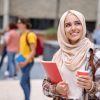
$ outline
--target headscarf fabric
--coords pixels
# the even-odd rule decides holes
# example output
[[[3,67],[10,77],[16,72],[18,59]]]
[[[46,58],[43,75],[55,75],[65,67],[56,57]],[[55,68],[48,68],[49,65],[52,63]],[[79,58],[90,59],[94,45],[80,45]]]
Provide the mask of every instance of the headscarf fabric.
[[[86,33],[86,25],[84,15],[79,12],[74,10],[70,10],[66,12],[65,12],[62,16],[59,23],[57,35],[58,37],[58,41],[60,48],[53,57],[53,59],[52,60],[56,62],[59,69],[62,65],[63,64],[71,71],[75,71],[81,67],[82,67],[82,66],[86,60],[87,52],[91,47],[92,49],[94,45],[93,44],[89,39],[85,37]],[[67,14],[71,13],[77,17],[80,21],[82,25],[83,29],[83,34],[81,38],[78,43],[77,43],[74,45],[70,44],[67,37],[66,37],[64,29],[64,24],[65,18],[69,15]]]

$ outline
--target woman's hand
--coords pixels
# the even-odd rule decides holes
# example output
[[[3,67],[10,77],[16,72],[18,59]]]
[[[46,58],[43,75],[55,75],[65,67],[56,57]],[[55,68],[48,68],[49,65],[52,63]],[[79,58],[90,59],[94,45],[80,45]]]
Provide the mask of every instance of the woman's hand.
[[[22,68],[24,67],[28,64],[27,61],[23,61],[25,62],[21,62],[17,65],[21,66],[19,67]]]
[[[66,82],[62,81],[58,83],[56,87],[56,92],[64,96],[68,96],[67,95],[69,91],[68,84]]]
[[[90,90],[92,86],[92,78],[89,76],[78,76],[77,82],[78,86],[87,90]]]
[[[16,71],[18,72],[20,69],[19,63],[17,63],[16,66]]]

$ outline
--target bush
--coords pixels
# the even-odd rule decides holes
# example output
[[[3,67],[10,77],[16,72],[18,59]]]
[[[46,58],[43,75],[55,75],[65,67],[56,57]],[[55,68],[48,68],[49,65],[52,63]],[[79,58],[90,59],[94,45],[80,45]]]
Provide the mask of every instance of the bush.
[[[55,28],[50,28],[46,30],[46,32],[45,36],[47,40],[57,40],[57,29]]]

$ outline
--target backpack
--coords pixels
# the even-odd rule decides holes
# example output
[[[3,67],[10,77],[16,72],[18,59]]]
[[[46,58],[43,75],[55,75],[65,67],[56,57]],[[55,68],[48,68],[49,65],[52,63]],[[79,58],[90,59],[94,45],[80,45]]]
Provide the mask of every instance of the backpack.
[[[37,36],[37,41],[36,52],[35,57],[39,57],[38,56],[43,54],[43,47],[39,38]],[[28,37],[28,34],[31,32],[28,32],[26,36],[26,42],[29,47]]]

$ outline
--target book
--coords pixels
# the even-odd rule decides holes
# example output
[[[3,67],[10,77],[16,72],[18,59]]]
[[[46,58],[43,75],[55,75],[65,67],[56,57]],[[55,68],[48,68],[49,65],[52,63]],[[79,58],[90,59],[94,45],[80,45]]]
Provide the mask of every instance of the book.
[[[62,81],[62,79],[59,71],[56,63],[51,61],[41,61],[41,62],[46,73],[48,77],[52,82],[56,84],[57,83],[61,81]]]
[[[15,58],[16,63],[24,62],[25,61],[25,57],[21,54],[19,54],[16,58],[16,60]]]

